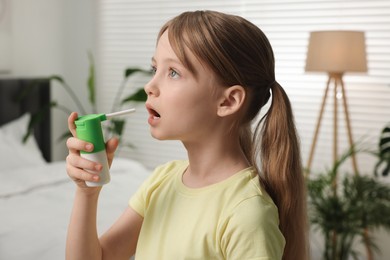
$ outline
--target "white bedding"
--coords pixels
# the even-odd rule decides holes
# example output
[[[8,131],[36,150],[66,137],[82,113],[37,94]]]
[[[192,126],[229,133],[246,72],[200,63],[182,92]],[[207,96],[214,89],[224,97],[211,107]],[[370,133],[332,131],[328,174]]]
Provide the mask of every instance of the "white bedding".
[[[72,207],[75,185],[67,176],[65,168],[65,162],[57,162],[43,165],[24,167],[8,171],[1,170],[2,181],[0,181],[0,259],[5,260],[33,259],[46,260],[64,259],[65,244],[67,228]],[[98,212],[98,230],[100,234],[110,226],[128,205],[128,200],[142,182],[151,172],[136,161],[120,158],[115,158],[111,170],[111,182],[104,186],[100,196]]]

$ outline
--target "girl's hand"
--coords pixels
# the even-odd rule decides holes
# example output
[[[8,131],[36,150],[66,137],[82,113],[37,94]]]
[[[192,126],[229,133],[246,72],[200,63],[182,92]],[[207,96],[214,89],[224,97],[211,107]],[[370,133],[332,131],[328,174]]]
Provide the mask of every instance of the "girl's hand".
[[[76,136],[76,127],[74,122],[78,117],[77,113],[72,112],[68,119],[68,127],[73,136],[68,139],[66,143],[69,153],[66,159],[66,166],[67,172],[69,176],[77,185],[79,187],[84,189],[88,187],[85,182],[86,181],[96,182],[99,181],[99,175],[88,172],[88,170],[91,171],[98,172],[102,170],[102,165],[98,163],[85,159],[80,156],[80,150],[89,151],[93,151],[93,144],[87,142],[79,139]],[[118,139],[114,138],[109,140],[106,144],[106,151],[109,165],[111,165],[114,155],[114,153],[118,145]],[[101,190],[98,186],[95,190]]]

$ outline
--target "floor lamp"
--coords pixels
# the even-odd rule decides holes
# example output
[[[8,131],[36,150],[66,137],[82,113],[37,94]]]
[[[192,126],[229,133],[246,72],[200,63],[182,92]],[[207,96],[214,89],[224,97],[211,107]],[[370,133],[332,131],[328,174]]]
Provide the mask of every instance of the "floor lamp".
[[[310,72],[314,71],[321,72],[325,72],[329,75],[321,105],[307,164],[307,175],[310,171],[319,131],[326,102],[329,92],[330,85],[333,83],[333,137],[333,162],[337,161],[338,157],[338,106],[340,94],[342,98],[341,101],[343,106],[349,144],[353,150],[353,139],[348,108],[346,93],[343,80],[343,74],[347,72],[366,72],[367,68],[364,32],[354,31],[318,31],[309,33],[310,35],[305,71]],[[352,153],[352,166],[357,175],[358,169],[355,154]]]

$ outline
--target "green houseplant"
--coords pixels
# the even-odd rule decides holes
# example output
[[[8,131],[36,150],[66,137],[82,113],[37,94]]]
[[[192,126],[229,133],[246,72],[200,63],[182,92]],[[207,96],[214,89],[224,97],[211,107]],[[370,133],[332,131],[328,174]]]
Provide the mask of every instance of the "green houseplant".
[[[354,247],[355,243],[364,243],[367,253],[367,259],[372,259],[373,255],[372,251],[378,249],[371,235],[371,231],[380,227],[390,230],[390,186],[380,182],[374,175],[360,175],[345,173],[340,177],[339,175],[340,167],[352,154],[353,148],[337,160],[331,168],[307,180],[309,200],[309,217],[313,228],[320,231],[324,238],[324,251],[322,255],[324,260],[341,260],[353,258],[358,260],[358,254]],[[336,180],[339,176],[341,180]]]

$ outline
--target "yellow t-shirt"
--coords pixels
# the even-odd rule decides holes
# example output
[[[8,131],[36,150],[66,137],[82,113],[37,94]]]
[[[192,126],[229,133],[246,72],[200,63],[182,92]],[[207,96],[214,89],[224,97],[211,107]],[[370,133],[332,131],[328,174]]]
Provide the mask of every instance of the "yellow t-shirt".
[[[136,250],[136,259],[147,260],[221,259],[243,260],[248,259],[281,259],[285,243],[284,237],[279,229],[278,211],[272,200],[260,185],[258,175],[250,168],[241,171],[221,182],[203,188],[193,189],[186,187],[182,182],[182,176],[188,166],[188,161],[173,161],[157,168],[153,174],[145,181],[137,192],[129,201],[129,205],[144,218]]]

